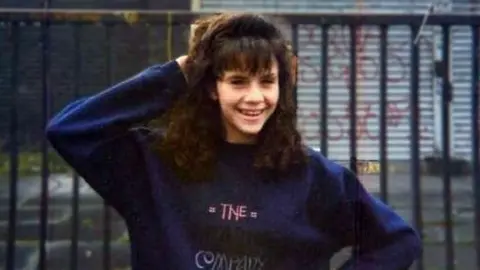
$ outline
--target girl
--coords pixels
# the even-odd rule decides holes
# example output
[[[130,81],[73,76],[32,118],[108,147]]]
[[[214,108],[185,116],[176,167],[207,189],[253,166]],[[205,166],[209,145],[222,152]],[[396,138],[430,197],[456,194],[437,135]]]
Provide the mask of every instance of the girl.
[[[317,152],[303,145],[295,124],[295,113],[291,95],[293,85],[292,54],[279,28],[261,16],[248,14],[221,14],[199,20],[192,37],[188,55],[162,65],[154,66],[129,79],[91,97],[72,103],[52,119],[47,128],[47,136],[55,149],[126,221],[131,243],[132,268],[138,270],[248,269],[252,270],[269,269],[310,270],[326,269],[329,259],[343,247],[354,246],[355,253],[340,269],[379,269],[392,270],[408,268],[419,255],[421,248],[419,237],[411,227],[388,207],[369,195],[352,172],[330,161]]]

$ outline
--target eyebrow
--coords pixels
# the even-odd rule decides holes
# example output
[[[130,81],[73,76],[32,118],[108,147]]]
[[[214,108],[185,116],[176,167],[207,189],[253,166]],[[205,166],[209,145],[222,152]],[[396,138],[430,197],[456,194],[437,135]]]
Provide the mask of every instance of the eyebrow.
[[[227,79],[243,79],[251,77],[247,74],[230,74],[232,75],[228,75],[223,78]]]
[[[240,73],[236,73],[230,74],[225,76],[225,78],[240,78],[251,77],[251,75],[247,73],[242,73],[238,72]],[[263,77],[274,77],[278,76],[278,73],[274,72],[265,72],[267,73],[262,73],[258,74],[258,76]]]

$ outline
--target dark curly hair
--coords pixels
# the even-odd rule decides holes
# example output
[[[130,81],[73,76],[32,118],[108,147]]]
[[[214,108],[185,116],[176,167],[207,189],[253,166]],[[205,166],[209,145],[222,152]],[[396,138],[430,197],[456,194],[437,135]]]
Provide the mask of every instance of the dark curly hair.
[[[278,62],[280,95],[277,107],[259,134],[257,150],[253,166],[258,169],[276,173],[283,173],[295,166],[304,164],[306,156],[302,144],[301,137],[296,128],[296,118],[295,107],[292,96],[294,83],[293,56],[288,43],[278,26],[269,19],[259,15],[240,13],[224,14],[226,13],[198,19],[195,23],[195,27],[191,35],[187,59],[184,69],[188,84],[188,89],[163,118],[165,136],[156,144],[162,157],[171,164],[181,178],[194,181],[211,180],[217,156],[218,147],[224,140],[224,133],[221,120],[221,110],[218,103],[210,97],[215,88],[217,80],[222,77],[223,73],[230,70],[241,70],[253,75],[270,68],[274,61]]]

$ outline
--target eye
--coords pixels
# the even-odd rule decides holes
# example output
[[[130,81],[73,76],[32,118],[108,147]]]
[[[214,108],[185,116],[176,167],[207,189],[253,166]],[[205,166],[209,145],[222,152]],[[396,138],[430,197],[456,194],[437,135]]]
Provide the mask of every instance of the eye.
[[[276,77],[272,76],[266,76],[262,78],[261,79],[261,83],[264,84],[273,84],[277,82],[277,81]]]
[[[247,80],[243,79],[234,79],[230,81],[231,84],[236,85],[242,85],[247,83]]]
[[[276,81],[273,79],[265,79],[260,82],[263,84],[274,84]]]
[[[243,88],[247,86],[250,82],[249,79],[243,76],[236,76],[231,78],[230,77],[229,83],[233,86],[231,87],[239,88]]]

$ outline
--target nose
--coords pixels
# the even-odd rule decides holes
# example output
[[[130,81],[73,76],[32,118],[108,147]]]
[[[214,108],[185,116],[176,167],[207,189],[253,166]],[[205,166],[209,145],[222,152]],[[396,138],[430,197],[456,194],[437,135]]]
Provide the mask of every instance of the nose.
[[[254,83],[252,83],[249,89],[244,98],[244,101],[247,102],[259,102],[263,101],[264,98],[260,86]]]

